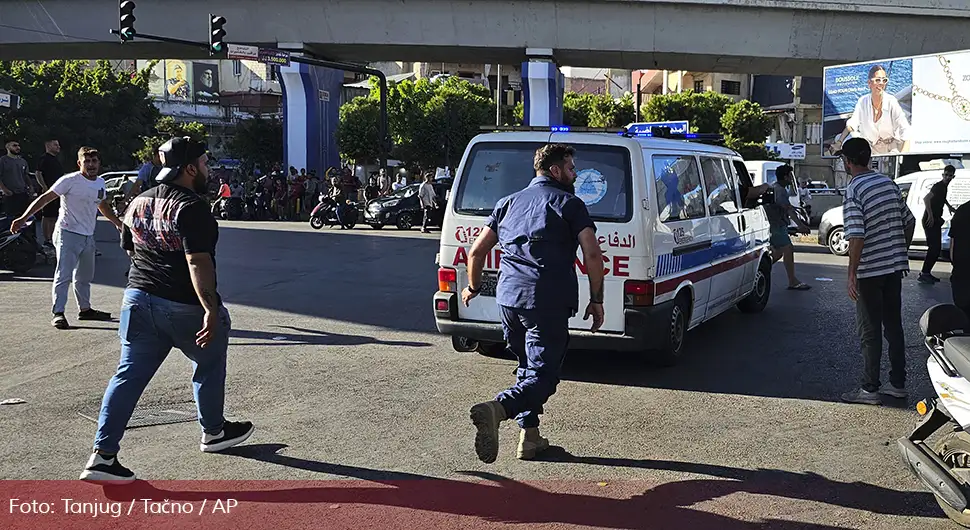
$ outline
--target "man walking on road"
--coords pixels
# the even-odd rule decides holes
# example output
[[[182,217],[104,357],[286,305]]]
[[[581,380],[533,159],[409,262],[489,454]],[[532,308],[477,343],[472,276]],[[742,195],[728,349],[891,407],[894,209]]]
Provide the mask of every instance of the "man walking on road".
[[[490,401],[472,406],[469,416],[477,429],[475,448],[480,461],[491,463],[497,459],[499,423],[514,417],[522,429],[516,457],[528,460],[549,447],[549,441],[539,435],[539,417],[548,398],[553,395],[560,380],[561,366],[569,344],[568,322],[578,309],[578,281],[575,268],[577,247],[581,246],[588,275],[590,296],[584,319],[592,318],[592,331],[597,331],[604,322],[603,295],[604,271],[601,250],[595,236],[595,226],[583,201],[574,195],[575,170],[573,148],[560,144],[549,144],[537,150],[534,160],[535,177],[526,188],[499,201],[468,255],[468,286],[462,291],[462,301],[466,306],[481,292],[485,258],[498,243],[503,253],[496,293],[507,347],[519,360],[516,384]]]
[[[424,182],[420,185],[418,195],[423,212],[422,233],[427,233],[431,230],[428,229],[433,211],[438,208],[436,192],[433,185],[434,173],[426,173]]]
[[[810,286],[800,281],[795,275],[794,248],[788,232],[789,222],[794,221],[801,233],[806,234],[810,233],[810,228],[798,218],[790,201],[788,186],[793,181],[793,168],[787,164],[776,168],[776,181],[772,186],[774,194],[774,203],[765,206],[770,228],[770,244],[773,264],[782,259],[788,278],[788,290],[810,290]]]
[[[194,364],[193,388],[202,434],[200,449],[204,452],[220,451],[246,441],[255,429],[252,423],[226,421],[223,415],[230,317],[217,291],[215,258],[218,229],[216,220],[211,216],[205,196],[208,176],[206,146],[187,137],[171,139],[159,149],[164,167],[157,176],[159,185],[135,198],[126,213],[121,243],[133,259],[123,300],[119,330],[121,354],[117,372],[109,382],[103,398],[93,452],[80,478],[92,482],[128,483],[136,479],[134,473],[120,464],[117,457],[126,426],[142,393],[172,348],[179,348]]]
[[[908,252],[915,226],[915,219],[902,197],[900,189],[888,176],[870,170],[871,148],[866,139],[854,138],[847,141],[836,155],[841,157],[852,179],[846,188],[844,202],[845,235],[849,242],[848,294],[857,307],[857,323],[865,365],[862,389],[841,395],[845,402],[880,405],[880,393],[901,399],[906,397],[905,345],[901,311],[902,275],[909,272]],[[882,335],[883,331],[888,342],[891,369],[889,382],[880,387],[880,363],[882,355]]]
[[[60,152],[59,140],[53,139],[45,142],[45,153],[41,158],[36,171],[36,177],[42,193],[48,191],[64,173],[63,167],[57,157]],[[54,199],[43,208],[43,231],[45,238],[44,246],[53,249],[53,237],[60,211],[60,199]]]
[[[90,284],[94,277],[96,249],[94,237],[99,210],[120,232],[122,223],[114,213],[108,200],[104,181],[100,176],[100,154],[95,148],[83,147],[78,150],[78,165],[80,171],[61,177],[48,190],[31,203],[24,214],[13,221],[11,230],[18,233],[24,226],[28,218],[40,211],[49,203],[59,198],[62,204],[53,238],[57,259],[52,292],[53,303],[51,324],[57,329],[70,329],[69,324],[64,314],[68,295],[68,288],[72,281],[79,308],[78,320],[109,321],[111,314],[90,308]]]
[[[928,248],[918,281],[922,283],[935,283],[941,280],[932,275],[932,270],[939,258],[942,250],[942,230],[944,223],[943,216],[944,206],[948,207],[952,215],[954,209],[947,200],[947,193],[949,185],[955,177],[955,166],[949,165],[944,168],[942,180],[934,184],[924,199],[925,212],[922,221]]]

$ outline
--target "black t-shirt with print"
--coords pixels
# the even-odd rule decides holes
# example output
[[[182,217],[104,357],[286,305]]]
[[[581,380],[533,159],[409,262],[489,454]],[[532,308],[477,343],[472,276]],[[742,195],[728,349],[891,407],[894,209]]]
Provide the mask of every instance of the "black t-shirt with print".
[[[186,304],[201,305],[192,283],[185,254],[210,253],[215,264],[215,250],[218,239],[218,224],[211,214],[207,201],[189,189],[169,184],[161,184],[135,198],[126,212],[122,237],[122,248],[134,253],[128,279],[128,286],[168,300]]]

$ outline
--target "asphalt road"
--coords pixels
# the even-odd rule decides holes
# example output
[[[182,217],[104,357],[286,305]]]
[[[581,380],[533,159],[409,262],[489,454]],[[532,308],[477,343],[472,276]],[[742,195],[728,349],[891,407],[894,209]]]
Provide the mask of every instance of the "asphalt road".
[[[905,282],[904,297],[911,398],[876,407],[840,404],[838,395],[858,385],[862,361],[854,326],[854,308],[845,294],[845,261],[810,245],[798,247],[797,274],[815,288],[807,292],[786,291],[782,265],[775,267],[773,295],[766,311],[756,316],[730,311],[690,333],[688,358],[679,366],[661,371],[617,352],[571,352],[561,386],[546,408],[542,429],[555,446],[545,462],[520,462],[513,457],[518,430],[507,423],[498,462],[485,466],[475,458],[467,409],[508,386],[513,379],[511,362],[453,352],[449,338],[436,334],[429,300],[436,287],[437,235],[393,230],[313,231],[303,224],[223,222],[218,251],[219,288],[233,316],[226,415],[254,420],[258,430],[248,443],[226,455],[204,455],[197,450],[198,426],[190,422],[128,430],[121,460],[144,479],[404,481],[411,485],[399,495],[344,495],[341,502],[375,514],[409,512],[413,524],[446,521],[471,527],[497,521],[578,528],[884,528],[933,530],[953,527],[899,461],[894,441],[914,425],[913,403],[929,391],[917,318],[929,305],[950,301],[949,283],[922,287],[912,274]],[[21,398],[26,404],[0,406],[0,479],[76,479],[89,453],[96,425],[80,415],[96,415],[105,385],[118,359],[117,324],[99,323],[60,332],[49,325],[51,267],[39,267],[27,278],[0,273],[0,399]],[[94,306],[118,314],[127,260],[110,225],[101,223]],[[191,364],[175,350],[147,389],[141,404],[183,409],[191,399]],[[948,264],[939,264],[937,275],[948,278]],[[76,310],[72,295],[67,316]]]

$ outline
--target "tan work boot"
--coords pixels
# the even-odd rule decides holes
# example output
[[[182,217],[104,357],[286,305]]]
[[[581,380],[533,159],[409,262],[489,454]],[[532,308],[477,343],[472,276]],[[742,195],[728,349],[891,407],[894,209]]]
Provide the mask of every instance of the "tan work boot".
[[[520,431],[520,438],[517,450],[517,458],[524,460],[531,460],[539,453],[549,448],[549,440],[540,436],[538,428],[525,428]]]
[[[507,418],[504,407],[498,401],[490,401],[474,405],[470,411],[470,418],[477,430],[475,441],[475,449],[480,460],[485,463],[493,463],[497,459],[498,451],[499,424]]]

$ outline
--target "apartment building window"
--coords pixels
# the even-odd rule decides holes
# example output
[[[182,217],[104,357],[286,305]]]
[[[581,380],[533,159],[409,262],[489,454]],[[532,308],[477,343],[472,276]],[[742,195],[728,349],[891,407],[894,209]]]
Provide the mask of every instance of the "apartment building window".
[[[241,76],[242,74],[242,64],[240,60],[233,60],[232,62],[233,74],[235,76]]]
[[[704,85],[703,80],[698,80],[694,81],[694,89],[693,87],[694,92],[704,92]]]
[[[728,95],[741,95],[741,83],[738,81],[721,80],[721,93]]]

